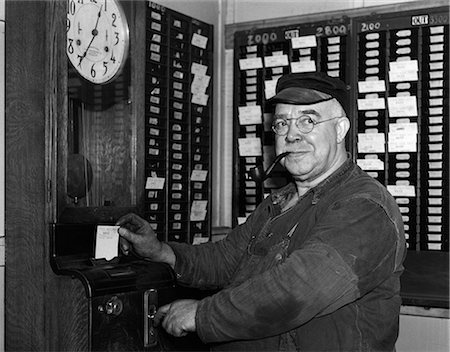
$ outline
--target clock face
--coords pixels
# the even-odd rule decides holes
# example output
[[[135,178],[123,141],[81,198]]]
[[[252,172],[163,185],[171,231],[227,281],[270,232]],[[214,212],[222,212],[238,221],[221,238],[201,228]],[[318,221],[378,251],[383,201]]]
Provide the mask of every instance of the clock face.
[[[68,0],[67,17],[67,54],[72,64],[82,77],[95,84],[103,84],[108,83],[119,75],[127,59],[129,42],[129,33],[127,21],[122,8],[116,0]]]

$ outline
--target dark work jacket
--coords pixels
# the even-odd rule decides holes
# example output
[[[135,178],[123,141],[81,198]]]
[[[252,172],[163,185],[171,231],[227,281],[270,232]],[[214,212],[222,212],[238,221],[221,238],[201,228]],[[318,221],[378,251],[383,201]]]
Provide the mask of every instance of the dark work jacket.
[[[223,288],[219,292],[200,301],[196,316],[196,330],[202,341],[212,344],[214,350],[243,351],[267,351],[288,350],[311,351],[393,351],[398,334],[400,304],[400,278],[403,269],[402,265],[406,251],[402,218],[396,203],[385,187],[369,176],[349,159],[334,174],[300,198],[294,206],[282,212],[283,205],[295,196],[296,188],[294,184],[289,184],[265,199],[245,222],[236,228],[223,241],[195,246],[170,242],[177,258],[175,269],[179,282],[190,286],[204,288]]]

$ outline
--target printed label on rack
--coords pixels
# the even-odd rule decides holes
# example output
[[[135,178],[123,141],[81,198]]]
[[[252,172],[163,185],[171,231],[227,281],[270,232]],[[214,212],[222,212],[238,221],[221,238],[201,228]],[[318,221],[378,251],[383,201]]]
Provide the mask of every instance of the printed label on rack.
[[[118,232],[119,226],[98,225],[96,230],[95,253],[95,259],[103,259],[110,260],[118,256],[119,233]]]
[[[253,58],[241,59],[239,60],[239,64],[240,70],[246,70],[263,68],[263,63],[261,58],[259,57],[255,57],[257,58]]]
[[[239,121],[240,125],[246,125],[261,124],[262,122],[262,112],[261,107],[260,105],[256,105],[254,106],[242,106],[238,107]]]
[[[416,96],[401,96],[399,97],[387,97],[388,101],[389,117],[416,117],[418,113],[417,108],[417,101]]]
[[[316,36],[314,35],[307,35],[309,36],[304,36],[296,37],[292,38],[291,41],[292,49],[298,49],[303,48],[316,47],[317,45]]]
[[[147,177],[145,189],[162,189],[164,188],[165,178],[159,177]]]
[[[262,155],[262,152],[261,139],[257,137],[253,138],[239,138],[238,141],[239,150],[239,154],[241,157],[252,156],[258,156]]]
[[[195,46],[199,47],[203,49],[206,49],[208,40],[208,37],[200,35],[201,34],[195,33],[194,33],[192,37],[191,44]]]
[[[370,81],[359,81],[358,84],[358,89],[359,93],[378,92],[385,92],[386,90],[385,80],[372,80]]]

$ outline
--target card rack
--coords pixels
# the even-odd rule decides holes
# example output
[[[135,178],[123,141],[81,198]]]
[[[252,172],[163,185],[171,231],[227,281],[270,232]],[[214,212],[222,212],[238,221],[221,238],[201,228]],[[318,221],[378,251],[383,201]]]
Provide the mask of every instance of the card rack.
[[[287,182],[289,177],[281,168],[276,169],[271,178],[260,184],[250,179],[249,172],[252,167],[262,165],[266,168],[274,158],[273,137],[270,127],[272,115],[264,104],[274,93],[276,81],[281,75],[291,72],[321,71],[340,78],[351,86],[352,104],[349,116],[352,122],[348,148],[354,160],[373,177],[385,185],[394,196],[402,212],[409,249],[420,251],[448,251],[449,227],[449,43],[449,6],[401,11],[385,11],[366,13],[350,11],[345,17],[333,18],[329,13],[322,16],[332,18],[323,22],[317,15],[315,23],[302,23],[312,16],[300,16],[284,19],[279,26],[234,31],[234,167],[233,224],[241,223],[273,188],[278,188]]]
[[[354,44],[358,49],[355,62],[357,97],[357,161],[360,166],[386,186],[396,199],[403,217],[408,248],[415,250],[429,250],[448,251],[449,217],[449,156],[449,121],[449,19],[448,8],[437,8],[403,14],[389,14],[355,19],[353,24]]]
[[[145,120],[146,154],[145,161],[146,185],[145,216],[160,239],[179,242],[198,243],[208,241],[210,237],[211,175],[212,84],[213,58],[213,26],[149,1],[146,17]]]
[[[273,132],[271,131],[272,109],[266,106],[266,101],[274,95],[277,79],[283,75],[292,72],[309,72],[320,71],[348,82],[349,78],[346,64],[349,23],[347,18],[337,18],[313,23],[302,23],[294,25],[235,32],[235,69],[234,74],[235,82],[234,137],[237,144],[234,154],[234,183],[237,189],[233,202],[233,223],[241,223],[272,190],[280,187],[288,182],[290,176],[279,166],[275,167],[270,178],[263,182],[251,180],[248,172],[254,167],[268,167],[275,158]]]

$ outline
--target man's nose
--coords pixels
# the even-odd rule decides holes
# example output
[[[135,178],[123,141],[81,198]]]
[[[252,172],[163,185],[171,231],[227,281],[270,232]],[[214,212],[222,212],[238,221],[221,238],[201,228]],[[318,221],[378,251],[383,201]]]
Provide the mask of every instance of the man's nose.
[[[286,141],[290,142],[294,142],[303,139],[303,135],[301,131],[299,129],[296,124],[296,120],[290,120],[288,125],[289,127],[288,132],[286,135]]]

